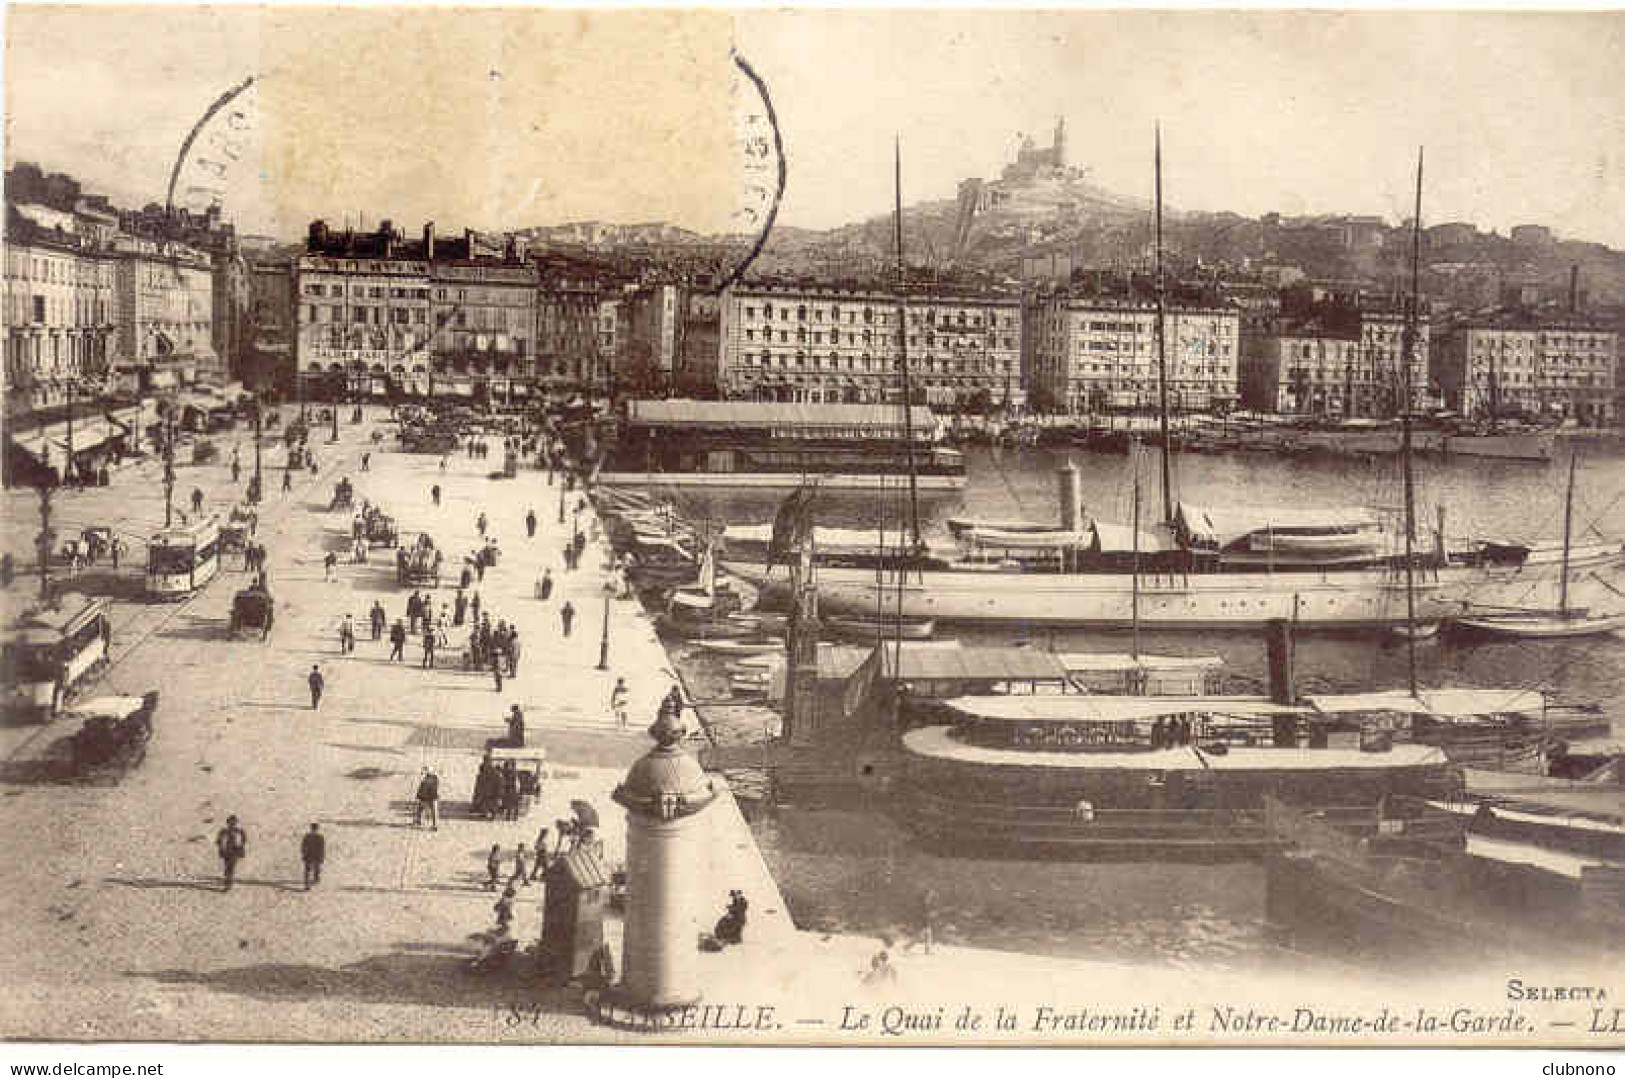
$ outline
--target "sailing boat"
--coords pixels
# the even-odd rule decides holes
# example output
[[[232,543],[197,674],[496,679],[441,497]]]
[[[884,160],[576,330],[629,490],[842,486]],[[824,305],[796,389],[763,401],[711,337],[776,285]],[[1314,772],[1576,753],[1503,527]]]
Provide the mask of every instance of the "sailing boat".
[[[1411,375],[1418,333],[1417,323],[1420,305],[1419,279],[1423,161],[1419,150],[1413,222],[1411,293],[1402,342],[1401,359],[1401,465],[1403,477],[1404,507],[1403,513],[1404,571],[1406,594],[1406,622],[1391,631],[1408,641],[1409,653],[1410,685],[1413,695],[1416,690],[1415,645],[1417,641],[1435,637],[1438,631],[1438,622],[1418,622],[1416,618],[1415,553],[1415,494],[1412,413],[1413,407]]]
[[[1395,572],[1415,559],[1394,553],[1378,514],[1366,508],[1244,508],[1175,502],[1172,491],[1160,241],[1156,333],[1162,460],[1162,520],[1134,554],[1130,528],[1096,521],[1064,520],[1052,531],[997,529],[962,520],[953,543],[925,544],[915,524],[913,549],[877,552],[870,537],[859,544],[820,540],[819,602],[823,615],[866,615],[895,600],[897,614],[941,621],[1038,624],[1128,629],[1136,623],[1151,629],[1255,628],[1295,613],[1301,629],[1379,628],[1435,623],[1479,606],[1513,609],[1567,575],[1547,549],[1480,542],[1431,552],[1425,580],[1412,580],[1404,613],[1394,610]],[[789,567],[767,564],[767,528],[727,528],[720,561],[727,571],[783,598],[789,582]],[[1573,552],[1567,568],[1610,588],[1602,574],[1625,570],[1625,545],[1608,541]],[[1161,221],[1161,159],[1159,131],[1156,154],[1158,235]],[[876,559],[893,571],[896,580],[875,578]]]
[[[1563,550],[1559,606],[1555,611],[1506,612],[1455,619],[1455,623],[1463,627],[1498,636],[1537,639],[1569,638],[1607,633],[1625,628],[1625,613],[1591,615],[1587,609],[1570,607],[1569,590],[1573,502],[1578,453],[1571,454],[1565,502]]]

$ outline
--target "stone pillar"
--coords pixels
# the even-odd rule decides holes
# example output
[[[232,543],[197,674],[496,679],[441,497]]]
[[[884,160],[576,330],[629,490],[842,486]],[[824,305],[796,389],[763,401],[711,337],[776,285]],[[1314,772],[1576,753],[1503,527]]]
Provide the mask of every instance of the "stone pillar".
[[[648,729],[658,745],[634,764],[612,797],[627,811],[627,906],[624,921],[622,980],[616,1002],[638,1009],[666,1008],[694,1003],[701,997],[698,942],[707,913],[713,911],[716,900],[704,812],[717,797],[711,780],[681,746],[684,730],[680,716],[664,714]]]

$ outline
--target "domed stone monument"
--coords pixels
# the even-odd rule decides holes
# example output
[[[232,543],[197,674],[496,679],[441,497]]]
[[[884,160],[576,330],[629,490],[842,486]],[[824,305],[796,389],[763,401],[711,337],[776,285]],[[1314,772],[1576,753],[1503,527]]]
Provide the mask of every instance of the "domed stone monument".
[[[621,987],[614,995],[619,1005],[642,1009],[668,1008],[693,1003],[701,997],[698,943],[712,890],[704,813],[717,797],[712,781],[681,745],[685,732],[681,717],[665,711],[648,730],[657,745],[633,765],[612,796],[627,812],[626,864],[628,897],[625,911]]]

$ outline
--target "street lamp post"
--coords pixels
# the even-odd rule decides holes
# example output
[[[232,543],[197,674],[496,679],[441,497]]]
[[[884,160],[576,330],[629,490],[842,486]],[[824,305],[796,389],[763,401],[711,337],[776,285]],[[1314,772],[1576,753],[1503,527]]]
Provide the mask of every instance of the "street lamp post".
[[[40,587],[40,595],[42,603],[49,599],[49,567],[52,532],[50,527],[51,511],[51,504],[54,488],[48,479],[43,479],[37,487],[40,500],[41,529],[38,539]]]
[[[175,430],[172,413],[166,419],[164,429],[165,433],[163,482],[165,493],[165,529],[172,527],[172,495],[176,477],[174,469],[174,450]]]
[[[607,580],[604,586],[604,608],[601,639],[600,644],[600,654],[596,669],[601,670],[608,670],[610,639],[609,633],[611,604],[613,592],[612,586]]]
[[[262,436],[263,414],[263,406],[256,400],[254,414],[254,473],[248,492],[247,501],[253,505],[259,504],[262,494],[261,444]]]

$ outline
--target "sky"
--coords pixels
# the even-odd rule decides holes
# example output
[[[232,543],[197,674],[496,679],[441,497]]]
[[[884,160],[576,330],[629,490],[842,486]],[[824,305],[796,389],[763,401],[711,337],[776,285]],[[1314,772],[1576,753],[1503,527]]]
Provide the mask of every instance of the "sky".
[[[258,76],[253,150],[228,178],[225,208],[244,230],[297,238],[313,216],[336,224],[389,217],[413,233],[429,218],[445,229],[518,227],[578,220],[667,221],[704,231],[731,229],[744,183],[734,149],[729,47],[737,47],[768,84],[789,161],[781,222],[819,229],[884,213],[890,205],[892,137],[902,139],[905,202],[951,197],[964,176],[995,177],[1025,131],[1046,146],[1057,115],[1067,118],[1070,159],[1110,191],[1149,197],[1153,125],[1162,124],[1167,205],[1190,210],[1375,213],[1397,223],[1408,215],[1417,146],[1427,147],[1426,221],[1467,220],[1489,229],[1542,222],[1565,236],[1625,246],[1625,16],[1532,14],[867,11],[510,11],[11,7],[7,36],[7,157],[68,171],[122,203],[161,201],[180,145],[212,99],[250,73]]]

